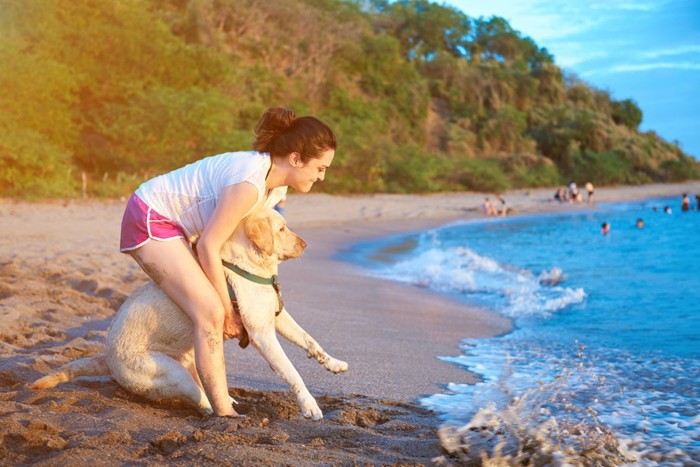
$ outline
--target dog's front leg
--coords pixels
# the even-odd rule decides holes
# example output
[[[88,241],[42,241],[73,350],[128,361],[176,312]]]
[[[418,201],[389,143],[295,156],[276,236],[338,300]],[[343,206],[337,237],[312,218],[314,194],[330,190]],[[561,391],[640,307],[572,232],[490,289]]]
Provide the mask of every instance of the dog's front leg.
[[[277,332],[291,342],[306,350],[308,358],[313,358],[326,369],[336,374],[347,371],[348,365],[346,362],[336,359],[327,354],[321,347],[291,316],[284,308],[281,313],[276,317],[275,322]]]
[[[265,359],[274,372],[280,376],[289,386],[290,390],[296,397],[302,413],[304,417],[311,418],[315,421],[322,419],[323,415],[316,401],[306,387],[301,377],[283,350],[278,340],[274,329],[262,331],[249,331],[249,335],[251,343]]]

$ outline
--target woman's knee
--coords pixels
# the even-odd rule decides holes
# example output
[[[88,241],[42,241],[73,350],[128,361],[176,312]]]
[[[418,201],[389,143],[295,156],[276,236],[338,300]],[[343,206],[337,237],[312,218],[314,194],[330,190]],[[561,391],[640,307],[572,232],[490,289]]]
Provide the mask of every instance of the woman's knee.
[[[217,300],[204,306],[199,307],[193,311],[193,323],[195,327],[205,331],[213,330],[219,333],[223,332],[225,314],[225,310],[220,301]]]

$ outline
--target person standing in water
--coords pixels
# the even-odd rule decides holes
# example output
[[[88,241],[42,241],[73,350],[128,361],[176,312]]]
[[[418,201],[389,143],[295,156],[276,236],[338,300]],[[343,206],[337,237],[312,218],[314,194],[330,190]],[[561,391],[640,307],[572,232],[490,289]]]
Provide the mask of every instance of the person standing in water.
[[[682,212],[686,212],[690,211],[690,200],[687,194],[683,192],[681,206],[681,210]]]
[[[337,142],[333,131],[323,122],[312,116],[297,117],[291,110],[278,107],[268,109],[256,125],[252,151],[230,152],[202,159],[186,166],[144,182],[129,199],[123,216],[120,250],[131,255],[146,273],[193,320],[195,363],[201,383],[216,416],[239,416],[230,403],[224,359],[223,337],[238,337],[243,328],[240,318],[235,315],[229,296],[220,254],[223,245],[246,215],[260,205],[274,206],[285,195],[288,185],[303,193],[308,192],[316,182],[323,181],[334,157]]]

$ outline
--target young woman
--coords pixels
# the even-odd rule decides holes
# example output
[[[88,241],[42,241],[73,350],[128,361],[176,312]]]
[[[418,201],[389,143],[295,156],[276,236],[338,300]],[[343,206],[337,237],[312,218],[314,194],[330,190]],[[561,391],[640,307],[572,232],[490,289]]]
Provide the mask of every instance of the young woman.
[[[216,416],[239,416],[230,403],[224,362],[223,335],[236,337],[243,324],[231,320],[233,313],[221,261],[220,250],[242,219],[258,205],[274,206],[285,194],[288,185],[300,192],[308,192],[315,182],[324,180],[325,174],[333,159],[336,147],[336,139],[331,128],[313,116],[296,117],[292,111],[281,108],[269,108],[255,127],[256,138],[253,144],[253,151],[226,153],[206,158],[143,183],[129,199],[122,222],[121,251],[130,254],[144,270],[193,321],[195,336],[195,362],[202,385]],[[191,247],[196,243],[196,256]]]

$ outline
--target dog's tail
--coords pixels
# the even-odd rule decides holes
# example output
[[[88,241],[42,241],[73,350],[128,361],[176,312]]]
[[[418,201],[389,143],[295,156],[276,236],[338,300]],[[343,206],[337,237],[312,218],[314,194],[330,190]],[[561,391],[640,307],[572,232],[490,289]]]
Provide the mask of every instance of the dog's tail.
[[[33,389],[44,389],[51,388],[57,385],[74,379],[80,376],[107,376],[111,374],[110,370],[106,363],[104,355],[94,357],[81,359],[67,364],[63,366],[54,372],[35,381],[30,387]]]

